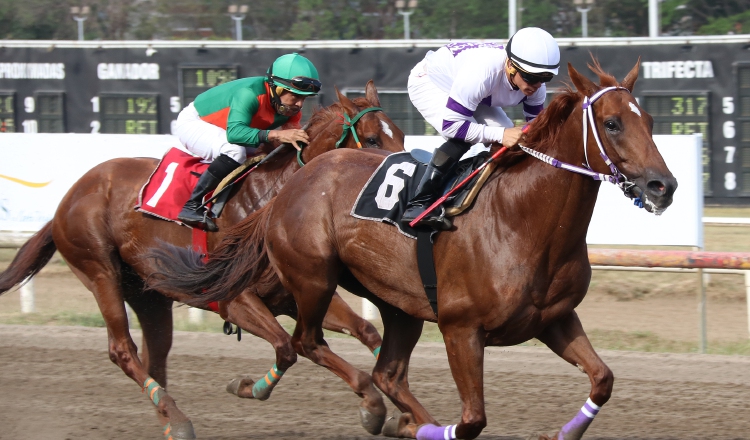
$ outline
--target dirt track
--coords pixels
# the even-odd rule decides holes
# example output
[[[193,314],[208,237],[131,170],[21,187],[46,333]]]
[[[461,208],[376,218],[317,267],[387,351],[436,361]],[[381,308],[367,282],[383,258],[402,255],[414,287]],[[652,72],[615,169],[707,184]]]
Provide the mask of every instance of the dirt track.
[[[0,325],[0,439],[162,439],[150,401],[107,357],[105,329],[74,327],[40,327]],[[373,439],[359,426],[357,412],[358,398],[342,381],[303,358],[285,376],[269,402],[241,400],[223,391],[227,381],[236,373],[248,373],[257,379],[273,364],[273,352],[266,342],[248,336],[240,342],[220,334],[177,332],[170,360],[170,392],[187,415],[191,417],[200,439]],[[687,354],[652,354],[603,351],[601,355],[616,375],[614,395],[593,423],[586,439],[723,439],[750,438],[750,358]],[[525,439],[529,434],[554,430],[571,418],[585,401],[589,388],[587,377],[542,347],[515,347],[507,349],[488,348],[485,366],[485,390],[489,423],[480,439]],[[462,409],[449,372],[442,343],[419,344],[412,362],[410,381],[417,398],[443,423],[457,423]],[[370,369],[374,361],[363,346],[349,339],[331,339],[331,347],[360,368]]]

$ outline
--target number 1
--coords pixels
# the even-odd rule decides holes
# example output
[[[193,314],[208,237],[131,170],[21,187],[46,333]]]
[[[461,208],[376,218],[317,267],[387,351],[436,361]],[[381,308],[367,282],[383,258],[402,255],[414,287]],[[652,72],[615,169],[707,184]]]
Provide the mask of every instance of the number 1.
[[[175,170],[179,164],[175,162],[171,162],[167,167],[165,171],[166,176],[161,184],[159,188],[155,193],[146,203],[146,205],[151,207],[155,207],[171,183],[173,179]]]

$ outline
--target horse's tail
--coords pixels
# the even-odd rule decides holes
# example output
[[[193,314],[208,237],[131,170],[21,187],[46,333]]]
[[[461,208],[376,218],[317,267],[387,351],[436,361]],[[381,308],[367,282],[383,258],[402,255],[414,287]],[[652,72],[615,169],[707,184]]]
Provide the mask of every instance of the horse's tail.
[[[208,254],[208,261],[204,263],[201,255],[191,249],[179,247],[165,243],[162,247],[149,250],[144,257],[155,259],[157,271],[146,279],[146,288],[161,291],[187,304],[204,307],[210,302],[233,299],[246,288],[252,285],[254,289],[262,292],[277,285],[278,279],[270,264],[264,244],[271,202],[227,231],[226,235],[214,250]]]
[[[19,250],[13,260],[5,271],[0,274],[0,294],[4,293],[35,275],[50,261],[56,250],[56,246],[52,238],[52,222],[50,221],[29,239]]]

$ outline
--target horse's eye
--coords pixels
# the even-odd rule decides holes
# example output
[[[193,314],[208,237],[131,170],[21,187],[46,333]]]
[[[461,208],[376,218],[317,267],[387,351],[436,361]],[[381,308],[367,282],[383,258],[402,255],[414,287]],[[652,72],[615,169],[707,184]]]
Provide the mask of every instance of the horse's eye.
[[[376,137],[367,137],[366,140],[367,145],[371,147],[374,147],[378,145],[378,141]]]
[[[607,129],[611,131],[617,131],[619,130],[619,126],[618,125],[615,121],[609,120],[604,123],[604,124]]]

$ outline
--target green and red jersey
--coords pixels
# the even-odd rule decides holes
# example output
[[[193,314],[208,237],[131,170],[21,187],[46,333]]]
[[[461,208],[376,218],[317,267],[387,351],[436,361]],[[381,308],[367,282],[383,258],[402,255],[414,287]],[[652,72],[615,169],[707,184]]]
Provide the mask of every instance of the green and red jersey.
[[[201,119],[226,130],[228,143],[254,147],[261,143],[260,132],[276,128],[288,123],[298,126],[302,117],[301,112],[291,117],[282,116],[277,113],[271,102],[270,91],[264,77],[249,77],[232,81],[212,88],[202,93],[195,98],[194,105]]]

